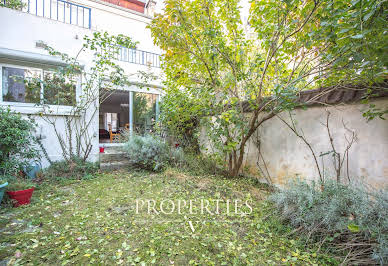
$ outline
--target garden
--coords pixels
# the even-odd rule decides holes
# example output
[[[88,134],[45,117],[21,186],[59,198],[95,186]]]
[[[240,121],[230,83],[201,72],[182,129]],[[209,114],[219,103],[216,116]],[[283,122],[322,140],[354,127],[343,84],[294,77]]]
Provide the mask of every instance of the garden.
[[[387,194],[371,194],[358,188],[327,181],[323,191],[315,185],[300,181],[294,183],[286,190],[280,190],[251,176],[229,177],[214,158],[189,153],[180,148],[172,147],[157,136],[131,136],[123,148],[131,164],[130,168],[108,173],[99,172],[96,164],[74,159],[72,163],[55,162],[48,168],[33,175],[27,170],[30,157],[37,158],[37,150],[33,149],[34,137],[29,133],[34,124],[7,110],[1,110],[2,123],[12,122],[13,126],[2,127],[2,134],[9,134],[6,129],[12,129],[20,139],[8,138],[9,153],[2,157],[2,168],[9,183],[1,187],[7,191],[0,213],[0,253],[1,263],[9,265],[31,264],[113,264],[214,265],[245,264],[254,265],[301,264],[318,265],[362,262],[366,264],[384,262],[386,257]],[[35,189],[31,198],[21,200],[10,194],[15,190],[26,191],[31,187]],[[9,160],[17,155],[19,166]]]
[[[331,150],[319,153],[306,137],[294,114],[296,109],[310,112],[309,102],[302,99],[302,93],[318,89],[317,98],[324,97],[328,90],[361,87],[362,96],[358,100],[365,108],[358,110],[365,121],[385,121],[388,107],[373,104],[378,90],[381,95],[387,92],[386,21],[387,13],[385,1],[251,1],[247,20],[243,21],[238,0],[192,1],[166,0],[162,14],[157,14],[148,28],[152,33],[155,43],[164,51],[162,69],[165,76],[160,116],[152,131],[139,136],[129,131],[121,137],[120,154],[128,164],[120,170],[105,172],[99,169],[99,162],[91,159],[96,143],[90,128],[98,112],[98,107],[112,92],[130,84],[129,77],[115,60],[121,47],[136,48],[136,43],[129,37],[98,32],[84,38],[84,44],[78,54],[95,54],[90,68],[83,68],[79,60],[48,46],[43,47],[50,55],[59,57],[66,63],[44,80],[37,78],[21,81],[32,90],[38,86],[52,89],[52,97],[63,92],[69,99],[70,113],[63,117],[51,114],[49,103],[39,102],[42,112],[32,115],[23,115],[0,106],[0,265],[115,264],[138,265],[386,265],[388,261],[388,192],[386,187],[374,187],[350,174],[349,164],[352,145],[357,142],[357,136],[342,119],[346,147],[340,148],[327,110],[323,126]],[[255,141],[259,158],[263,158],[260,145],[267,140],[256,134],[263,131],[265,124],[276,119],[283,124],[309,153],[316,176],[289,177],[286,183],[276,183],[271,178],[265,161],[254,174],[244,165],[250,154],[249,145]],[[55,133],[62,160],[52,160],[39,132],[37,120]],[[82,96],[74,102],[75,75],[82,76]],[[146,73],[138,73],[147,85],[155,77]],[[40,165],[43,160],[47,162],[47,168]],[[302,153],[298,145],[294,153]]]
[[[107,174],[98,174],[93,179],[68,182],[57,185],[41,185],[34,194],[31,205],[13,210],[2,210],[0,215],[1,229],[1,244],[0,257],[2,261],[12,265],[29,264],[97,264],[184,265],[277,264],[281,263],[290,264],[300,263],[323,264],[335,262],[329,255],[319,251],[317,247],[306,249],[300,241],[293,237],[287,237],[291,232],[290,228],[282,226],[280,222],[270,217],[271,207],[263,200],[269,192],[264,188],[259,188],[251,181],[230,180],[220,176],[192,174],[171,168],[162,173],[136,172],[115,172]],[[243,216],[236,214],[214,216],[209,214],[188,215],[184,217],[176,212],[172,214],[149,215],[145,209],[137,214],[135,199],[152,199],[159,203],[163,200],[202,199],[232,199],[251,200],[254,210],[251,215]],[[166,212],[170,212],[172,205],[166,206]],[[194,231],[189,226],[191,221]]]

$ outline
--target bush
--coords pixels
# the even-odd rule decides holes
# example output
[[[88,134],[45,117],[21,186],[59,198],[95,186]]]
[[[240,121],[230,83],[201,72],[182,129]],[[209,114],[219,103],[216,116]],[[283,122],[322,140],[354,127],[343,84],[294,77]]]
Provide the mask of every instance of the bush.
[[[300,231],[307,233],[312,240],[322,243],[329,242],[334,251],[342,251],[346,256],[347,263],[365,264],[373,263],[372,258],[378,263],[383,264],[388,263],[388,190],[369,192],[364,185],[360,184],[356,186],[339,184],[334,181],[327,181],[321,191],[321,186],[314,183],[310,184],[299,180],[290,184],[286,189],[279,191],[271,196],[270,200],[274,202],[278,210],[287,222]]]
[[[134,135],[129,137],[123,149],[126,155],[125,155],[129,160],[132,167],[135,168],[148,170],[155,171],[160,171],[167,166],[182,166],[185,162],[185,156],[183,150],[179,148],[178,149],[171,147],[158,136],[150,135],[142,136]]]
[[[35,139],[31,133],[34,131],[34,124],[30,121],[23,119],[20,114],[13,113],[8,109],[6,110],[0,107],[0,175],[10,178],[17,176],[19,171],[30,164],[31,161],[39,159],[39,153],[35,147]]]
[[[222,169],[218,167],[216,159],[210,156],[199,155],[190,152],[186,153],[182,148],[178,148],[169,145],[158,136],[150,135],[142,136],[134,135],[129,137],[124,147],[125,156],[128,157],[132,167],[134,168],[155,171],[160,171],[168,166],[177,167],[183,170],[191,172],[196,175],[218,174]]]
[[[166,93],[161,102],[161,108],[159,128],[162,132],[165,131],[168,135],[173,137],[174,141],[178,143],[185,149],[198,154],[200,152],[199,135],[199,128],[200,120],[204,115],[204,109],[202,105],[187,93],[186,93],[180,88],[171,87],[167,89]]]
[[[186,155],[185,153],[184,163],[180,166],[185,170],[186,170],[195,175],[217,175],[222,174],[226,175],[226,171],[221,167],[222,163],[220,163],[219,159],[218,161],[216,156],[210,155],[201,154],[187,153]]]
[[[6,188],[7,191],[17,191],[29,189],[38,185],[30,180],[23,178],[15,178],[10,182]]]
[[[46,169],[45,169],[43,174],[45,178],[53,180],[66,179],[74,179],[78,180],[83,179],[91,179],[95,174],[98,170],[98,165],[95,163],[85,161],[80,158],[74,158],[70,161],[58,161],[54,162]]]

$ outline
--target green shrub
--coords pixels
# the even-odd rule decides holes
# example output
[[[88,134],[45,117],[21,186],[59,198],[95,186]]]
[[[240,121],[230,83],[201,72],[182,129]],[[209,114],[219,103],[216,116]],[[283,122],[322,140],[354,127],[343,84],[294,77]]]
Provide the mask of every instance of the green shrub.
[[[206,175],[210,174],[212,175],[221,174],[225,172],[220,165],[220,164],[216,157],[202,154],[188,153],[186,153],[184,159],[184,163],[180,166],[185,170],[186,170],[195,175]]]
[[[95,174],[98,170],[98,164],[82,160],[81,158],[74,158],[70,161],[58,161],[54,162],[46,169],[45,169],[43,174],[45,179],[53,180],[68,179],[74,179],[78,180],[83,179],[91,179]]]
[[[177,167],[185,165],[185,154],[181,148],[170,147],[168,144],[159,137],[154,135],[150,135],[142,136],[134,135],[129,137],[123,149],[131,164],[135,168],[148,170],[155,171],[159,171],[163,169],[167,166],[173,166]]]
[[[163,140],[156,136],[148,135],[144,136],[133,135],[129,139],[125,144],[124,149],[127,159],[128,157],[132,167],[140,169],[144,169],[154,171],[159,171],[168,165],[169,165],[172,160],[171,155],[171,150],[167,143],[166,144]]]
[[[8,109],[4,109],[0,107],[0,175],[10,178],[17,176],[18,172],[29,165],[31,161],[39,159],[39,153],[35,145],[36,142],[34,136],[31,134],[34,130],[35,125],[31,121],[23,119],[20,114],[13,113]]]
[[[170,136],[186,150],[199,154],[200,150],[199,137],[199,128],[200,120],[204,115],[204,107],[194,98],[189,96],[189,94],[182,90],[182,88],[171,87],[167,89],[166,93],[162,99],[160,117],[159,130],[166,133]]]
[[[179,147],[171,146],[157,136],[151,135],[142,136],[134,135],[129,137],[123,149],[133,168],[155,171],[160,171],[169,166],[176,167],[194,174],[198,175],[215,174],[223,170],[219,167],[216,159],[210,156],[201,155],[190,153]]]
[[[6,188],[7,191],[16,191],[29,189],[36,186],[36,183],[33,182],[27,179],[21,178],[16,178],[11,180]]]
[[[388,263],[388,191],[384,190],[372,192],[366,189],[365,185],[360,184],[354,185],[344,185],[330,180],[325,183],[322,191],[321,186],[313,182],[310,184],[299,180],[292,183],[285,189],[279,191],[271,196],[270,200],[274,202],[277,208],[280,213],[288,223],[309,235],[309,239],[319,242],[330,242],[329,246],[335,250],[341,250],[347,257],[348,262],[357,264],[372,263],[371,259],[380,264],[384,264]]]

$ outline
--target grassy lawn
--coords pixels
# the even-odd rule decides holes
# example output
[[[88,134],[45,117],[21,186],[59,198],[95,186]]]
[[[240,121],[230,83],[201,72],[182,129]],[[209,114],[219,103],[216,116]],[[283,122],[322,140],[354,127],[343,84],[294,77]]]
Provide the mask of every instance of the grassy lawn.
[[[329,256],[305,248],[298,240],[287,237],[290,232],[271,215],[271,207],[264,200],[268,194],[251,180],[226,179],[218,176],[195,176],[172,168],[162,173],[156,174],[141,172],[117,172],[106,174],[99,174],[95,179],[69,182],[65,184],[45,185],[36,190],[31,205],[12,209],[0,209],[0,264],[8,261],[11,264],[103,264],[180,265],[195,264],[206,265],[315,264],[327,264],[336,263]],[[235,203],[229,205],[230,213],[226,213],[228,200],[240,199],[243,204],[247,199],[252,209],[252,214],[235,214]],[[216,215],[214,203],[208,208],[213,214],[207,212],[201,213],[200,199],[207,199],[210,203],[219,198],[219,210],[220,214]],[[160,214],[148,213],[148,206],[140,201],[136,211],[136,199],[144,200],[151,199],[155,201],[155,209]],[[195,200],[191,214],[188,206],[181,207],[181,215],[177,210],[177,200]],[[160,213],[160,203],[165,200],[163,208],[166,213],[172,210],[171,201],[175,203],[175,210],[170,214]],[[249,207],[243,206],[240,211],[249,212]]]

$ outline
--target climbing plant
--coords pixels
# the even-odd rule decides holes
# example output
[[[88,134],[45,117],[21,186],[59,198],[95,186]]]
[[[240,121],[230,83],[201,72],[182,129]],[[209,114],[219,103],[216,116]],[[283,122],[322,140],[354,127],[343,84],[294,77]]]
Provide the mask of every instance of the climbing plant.
[[[91,126],[97,117],[99,105],[103,102],[111,95],[113,91],[129,84],[128,78],[132,75],[136,75],[138,73],[125,73],[124,69],[117,63],[116,59],[120,51],[121,47],[134,48],[136,44],[131,38],[123,35],[110,35],[107,33],[95,32],[93,35],[84,37],[84,43],[82,47],[75,56],[71,56],[65,53],[60,52],[49,46],[44,47],[51,55],[61,58],[64,64],[51,72],[49,78],[39,80],[47,90],[45,100],[37,105],[41,107],[40,117],[51,126],[61,148],[63,158],[67,163],[82,161],[86,161],[92,150],[95,136],[95,132]],[[52,104],[68,105],[70,109],[64,118],[52,114],[56,111]],[[86,68],[80,62],[80,56],[91,56],[91,61]],[[77,96],[77,87],[79,91]],[[60,128],[64,125],[64,129]]]

